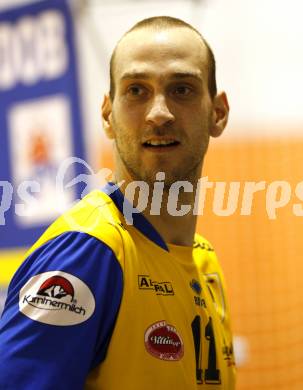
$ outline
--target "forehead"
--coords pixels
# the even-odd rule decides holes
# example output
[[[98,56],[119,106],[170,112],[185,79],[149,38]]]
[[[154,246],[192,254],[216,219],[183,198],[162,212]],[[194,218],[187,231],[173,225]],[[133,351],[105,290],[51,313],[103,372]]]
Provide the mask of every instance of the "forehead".
[[[198,75],[202,79],[207,80],[208,74],[208,55],[206,46],[197,33],[188,28],[181,27],[164,30],[156,30],[149,28],[145,28],[134,31],[128,34],[122,39],[118,45],[115,56],[114,72],[116,81],[123,80],[125,74],[138,73],[143,73],[152,76],[163,77],[167,77],[171,74],[178,73],[190,73]]]

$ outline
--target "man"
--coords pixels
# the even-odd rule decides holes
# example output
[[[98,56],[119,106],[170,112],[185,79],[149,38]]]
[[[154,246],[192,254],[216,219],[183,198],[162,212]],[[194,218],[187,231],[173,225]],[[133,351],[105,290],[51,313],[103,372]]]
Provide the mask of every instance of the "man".
[[[210,137],[220,135],[228,121],[228,105],[226,95],[216,91],[214,58],[209,46],[197,31],[183,21],[168,17],[157,17],[141,21],[121,38],[111,59],[111,87],[109,96],[105,96],[102,113],[106,134],[113,139],[116,166],[115,181],[121,184],[121,191],[111,182],[101,191],[94,191],[54,223],[30,250],[26,259],[12,280],[1,323],[0,344],[0,389],[104,389],[108,390],[195,389],[234,389],[234,363],[228,311],[226,305],[222,275],[213,250],[206,240],[195,234],[196,218],[193,208],[203,161]],[[141,191],[135,193],[135,203],[142,213],[133,208],[130,188],[134,188],[134,180]],[[124,214],[125,210],[133,210],[131,224]],[[192,208],[188,213],[179,212],[185,204]],[[146,208],[141,206],[144,197]]]

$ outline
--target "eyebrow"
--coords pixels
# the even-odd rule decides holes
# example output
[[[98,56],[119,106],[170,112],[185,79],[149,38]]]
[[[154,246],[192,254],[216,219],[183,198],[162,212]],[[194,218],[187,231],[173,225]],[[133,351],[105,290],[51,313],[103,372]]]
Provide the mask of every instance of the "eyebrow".
[[[177,72],[172,74],[167,78],[172,79],[180,79],[193,78],[199,81],[200,82],[202,82],[202,78],[198,72]],[[126,73],[122,75],[121,80],[137,79],[146,80],[150,79],[151,75],[147,73],[143,72],[137,72],[133,71],[135,72],[126,72]]]

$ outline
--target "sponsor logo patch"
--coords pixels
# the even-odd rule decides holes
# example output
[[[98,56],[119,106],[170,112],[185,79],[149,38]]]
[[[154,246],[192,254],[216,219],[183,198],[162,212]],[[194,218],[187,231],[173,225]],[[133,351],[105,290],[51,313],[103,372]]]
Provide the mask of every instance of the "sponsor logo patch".
[[[48,271],[34,276],[24,285],[19,294],[19,310],[25,315],[33,320],[50,325],[66,326],[79,324],[89,319],[95,310],[95,301],[92,293],[86,284],[78,278],[70,274],[60,271]]]
[[[192,279],[190,283],[190,286],[196,294],[200,295],[202,290],[202,288],[200,282],[195,279]]]
[[[194,301],[196,306],[197,304],[197,306],[207,308],[206,303],[204,299],[198,296],[194,296]]]
[[[221,318],[222,323],[225,319],[226,307],[225,299],[224,294],[224,290],[221,281],[220,276],[218,273],[214,272],[209,274],[204,274],[204,276],[210,296],[213,301],[214,304],[217,312]]]
[[[184,345],[181,337],[178,333],[175,327],[166,323],[166,321],[162,320],[151,325],[146,331],[144,336],[145,346],[147,351],[153,356],[159,359],[169,361],[178,361],[183,357],[184,353]]]
[[[210,245],[209,243],[203,242],[201,243],[197,241],[195,241],[193,247],[196,248],[200,248],[200,249],[213,252],[214,250]]]
[[[146,290],[151,290],[155,291],[156,295],[174,295],[174,291],[171,282],[163,282],[153,281],[150,277],[149,275],[138,275],[138,285],[139,289]]]
[[[205,299],[200,297],[202,290],[202,288],[200,282],[195,279],[192,279],[190,283],[189,282],[190,286],[196,295],[194,297],[194,302],[197,306],[206,308],[206,306]]]
[[[223,348],[222,346],[222,351],[224,356],[224,360],[228,361],[227,362],[227,366],[234,366],[235,364],[233,354],[233,346],[231,342],[229,345],[226,345],[225,342]]]

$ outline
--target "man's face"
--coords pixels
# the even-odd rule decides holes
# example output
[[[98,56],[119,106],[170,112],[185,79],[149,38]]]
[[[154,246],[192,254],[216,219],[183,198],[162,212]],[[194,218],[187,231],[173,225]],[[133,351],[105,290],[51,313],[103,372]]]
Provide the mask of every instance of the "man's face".
[[[122,176],[129,175],[132,180],[143,180],[150,184],[154,182],[156,173],[160,171],[165,172],[167,186],[178,180],[194,181],[200,176],[203,160],[209,141],[209,131],[214,121],[213,106],[208,87],[207,49],[196,33],[186,28],[175,29],[156,31],[149,29],[143,29],[130,33],[120,42],[117,53],[114,72],[115,82],[115,95],[110,110],[109,120],[113,139],[115,138],[118,170],[122,171]]]

